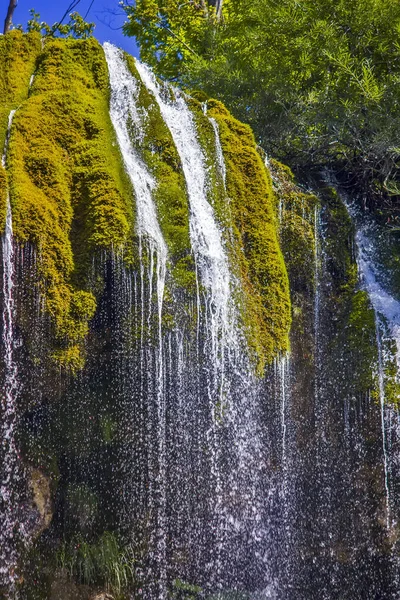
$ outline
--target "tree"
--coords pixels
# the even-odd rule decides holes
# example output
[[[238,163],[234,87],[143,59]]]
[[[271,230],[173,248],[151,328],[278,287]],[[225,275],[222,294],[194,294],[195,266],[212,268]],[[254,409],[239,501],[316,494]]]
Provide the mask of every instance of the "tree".
[[[86,38],[91,36],[95,27],[94,23],[86,22],[83,17],[76,12],[69,13],[69,21],[66,23],[62,23],[65,19],[65,14],[62,20],[53,24],[52,26],[40,20],[40,14],[31,9],[30,11],[31,17],[27,24],[27,32],[37,31],[44,37],[52,37],[56,35],[61,36],[70,36],[78,38]]]
[[[125,33],[136,37],[143,61],[150,63],[160,76],[175,80],[190,89],[199,89],[224,101],[236,116],[252,126],[261,145],[296,169],[306,170],[328,166],[353,178],[363,190],[374,190],[381,198],[400,189],[400,157],[397,141],[400,137],[400,3],[396,0],[251,0],[225,0],[216,13],[216,0],[136,0],[134,5],[125,4],[127,19],[124,29]]]
[[[13,14],[17,5],[17,0],[10,0],[4,24],[4,34],[5,34],[11,29]]]

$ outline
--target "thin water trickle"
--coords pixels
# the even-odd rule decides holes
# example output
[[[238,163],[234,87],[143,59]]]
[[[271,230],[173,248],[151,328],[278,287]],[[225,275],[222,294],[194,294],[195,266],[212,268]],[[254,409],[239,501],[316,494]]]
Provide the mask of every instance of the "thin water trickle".
[[[385,395],[384,372],[384,365],[382,349],[379,315],[375,313],[376,338],[378,353],[378,379],[379,389],[380,409],[382,438],[382,445],[384,465],[384,478],[386,501],[386,524],[388,531],[391,526],[390,492],[389,479],[389,461],[387,447],[387,442],[385,418]]]
[[[381,321],[382,316],[388,324],[390,335],[394,337],[397,347],[397,364],[399,364],[400,320],[400,305],[380,284],[377,279],[376,268],[373,261],[373,245],[366,232],[358,229],[355,236],[357,251],[357,262],[362,285],[368,294],[374,310],[375,316],[376,339],[378,354],[378,379],[382,444],[384,479],[386,502],[386,523],[388,531],[391,526],[391,493],[389,479],[389,457],[387,445],[385,406],[385,371],[382,343],[382,333],[383,325]],[[350,214],[352,215],[351,207],[348,207]]]
[[[15,320],[14,290],[15,268],[12,217],[9,193],[7,189],[6,206],[6,224],[2,239],[3,281],[3,337],[5,376],[2,401],[2,460],[0,493],[1,505],[0,509],[2,525],[0,531],[0,576],[2,581],[15,595],[14,583],[17,577],[15,570],[18,558],[17,545],[22,532],[18,519],[18,492],[17,487],[22,476],[22,466],[20,462],[15,437],[17,422],[18,374],[17,364],[14,358]],[[5,169],[12,123],[15,111],[10,112],[4,150],[2,157],[2,164]]]
[[[209,117],[209,120],[214,130],[217,155],[217,159],[218,167],[222,177],[224,186],[226,189],[226,179],[227,175],[226,171],[226,167],[224,158],[221,144],[220,137],[219,127],[217,121],[213,117]]]

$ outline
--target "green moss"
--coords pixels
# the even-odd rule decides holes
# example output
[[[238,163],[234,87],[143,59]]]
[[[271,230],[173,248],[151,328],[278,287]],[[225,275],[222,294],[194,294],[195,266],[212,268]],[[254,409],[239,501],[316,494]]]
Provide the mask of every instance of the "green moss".
[[[315,261],[316,242],[315,229],[315,210],[320,206],[316,195],[305,193],[295,184],[293,175],[289,168],[275,160],[271,158],[270,167],[275,191],[278,202],[276,209],[277,213],[281,220],[280,229],[281,245],[289,275],[290,287],[292,295],[293,309],[295,309],[300,295],[304,297],[312,297],[315,286],[315,268],[309,268]]]
[[[0,37],[0,156],[3,152],[8,126],[8,121],[11,110],[15,110],[28,96],[30,78],[35,69],[36,59],[41,49],[40,36],[36,34],[23,34],[19,31],[14,30]],[[0,230],[4,230],[6,207],[6,192],[7,184],[5,171],[0,164]]]
[[[345,205],[335,190],[328,187],[320,187],[320,194],[324,206],[326,234],[324,238],[326,259],[325,267],[329,275],[329,301],[332,311],[330,327],[332,331],[331,345],[328,351],[328,358],[332,363],[331,371],[336,373],[339,365],[341,365],[342,390],[350,397],[354,398],[370,393],[377,395],[376,365],[378,360],[376,341],[375,315],[367,292],[360,290],[359,277],[354,251],[354,227]]]
[[[220,138],[227,170],[226,188],[233,224],[233,234],[239,241],[243,252],[236,252],[244,294],[244,312],[250,344],[258,357],[260,370],[278,354],[287,351],[289,346],[288,337],[291,321],[291,313],[288,277],[278,240],[275,210],[276,201],[273,193],[271,179],[258,153],[252,132],[249,127],[234,119],[221,103],[211,99],[207,104],[209,116],[215,118],[219,126]]]
[[[15,117],[11,135],[7,165],[10,172],[10,190],[15,238],[21,243],[32,242],[39,250],[39,273],[46,302],[46,309],[51,316],[57,347],[52,356],[63,366],[77,370],[83,363],[80,346],[88,330],[88,323],[96,308],[95,299],[89,291],[83,291],[94,255],[103,249],[125,252],[124,256],[132,256],[132,240],[133,220],[132,191],[124,170],[109,115],[109,92],[107,67],[102,48],[94,39],[80,40],[58,40],[48,41],[38,59],[36,75],[30,97],[19,109]]]
[[[365,393],[375,388],[376,382],[373,366],[377,363],[378,358],[377,354],[375,330],[375,316],[367,293],[361,290],[350,294],[350,312],[347,326],[344,331],[345,337],[345,341],[341,346],[344,355],[345,361],[350,367],[348,375],[352,382],[353,393],[358,394]]]
[[[2,152],[5,141],[9,114],[11,110],[15,110],[28,96],[29,80],[35,69],[36,60],[41,48],[40,35],[34,33],[28,34],[23,34],[20,31],[14,30],[8,33],[4,36],[0,36],[0,147]]]

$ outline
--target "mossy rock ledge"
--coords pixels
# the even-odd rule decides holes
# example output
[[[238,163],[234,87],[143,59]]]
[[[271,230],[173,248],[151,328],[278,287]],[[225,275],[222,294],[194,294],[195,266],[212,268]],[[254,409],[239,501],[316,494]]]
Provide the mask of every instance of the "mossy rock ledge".
[[[49,354],[53,363],[70,372],[79,372],[85,363],[85,342],[103,285],[97,276],[93,278],[93,266],[99,256],[115,256],[129,268],[136,268],[138,257],[138,244],[135,226],[135,201],[133,189],[127,176],[109,115],[110,92],[107,65],[102,47],[95,39],[47,39],[42,46],[39,36],[13,31],[0,39],[3,70],[0,82],[0,142],[5,140],[9,113],[16,110],[11,130],[5,170],[0,170],[0,216],[4,227],[7,188],[11,202],[14,236],[20,247],[34,247],[37,256],[35,264],[39,295],[42,299],[50,330]],[[288,350],[291,310],[287,272],[279,245],[274,193],[269,172],[258,152],[251,130],[231,116],[221,103],[209,99],[205,116],[201,102],[189,100],[210,173],[209,198],[223,230],[233,272],[240,283],[237,301],[243,327],[254,362],[259,373],[278,355]],[[195,270],[190,243],[188,198],[181,164],[175,146],[154,99],[141,82],[132,58],[125,54],[125,59],[139,86],[138,100],[143,118],[143,130],[137,150],[156,180],[154,196],[161,228],[169,249],[168,273],[164,307],[167,314],[175,298],[195,295]],[[227,172],[225,189],[217,168],[215,136],[210,117],[217,123]],[[166,314],[164,323],[171,327],[172,319]]]

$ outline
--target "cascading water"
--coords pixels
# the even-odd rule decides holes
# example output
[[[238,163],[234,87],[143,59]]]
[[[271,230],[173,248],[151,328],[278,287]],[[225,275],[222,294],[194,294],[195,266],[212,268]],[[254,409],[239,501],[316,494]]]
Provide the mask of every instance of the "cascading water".
[[[214,359],[222,365],[220,352],[225,344],[219,344],[218,339],[221,333],[225,336],[232,335],[232,314],[234,310],[231,298],[231,279],[228,262],[223,246],[222,235],[216,223],[212,208],[207,199],[208,179],[205,164],[205,157],[198,141],[193,116],[187,106],[183,95],[177,91],[175,102],[169,102],[165,99],[151,71],[142,64],[137,63],[137,68],[144,83],[156,98],[162,115],[170,130],[182,162],[182,166],[186,179],[190,204],[190,230],[192,245],[202,282],[209,294],[208,300],[210,310],[212,346]]]
[[[226,167],[224,158],[220,139],[219,128],[218,124],[214,118],[210,117],[209,119],[211,123],[214,130],[218,165],[223,181],[224,187],[226,187]]]
[[[133,143],[140,142],[140,133],[143,129],[142,118],[137,107],[137,98],[138,90],[136,81],[128,69],[120,50],[106,42],[104,49],[108,63],[111,89],[110,113],[127,172],[132,183],[135,194],[137,211],[137,226],[139,238],[139,248],[142,302],[141,333],[142,338],[141,355],[145,352],[143,334],[145,327],[145,280],[143,246],[147,247],[149,266],[147,274],[148,296],[150,305],[147,322],[150,331],[152,308],[151,302],[154,270],[156,268],[156,278],[158,333],[158,351],[156,356],[157,386],[157,447],[156,468],[157,474],[152,473],[157,487],[150,502],[157,502],[157,509],[153,505],[151,509],[156,511],[157,530],[156,553],[155,561],[160,569],[158,575],[160,587],[160,597],[164,597],[166,574],[165,570],[166,534],[165,518],[166,486],[165,410],[164,365],[162,330],[162,311],[166,272],[167,248],[159,225],[155,206],[152,195],[156,184],[154,179],[138,155]],[[129,128],[134,124],[137,139],[131,140]],[[151,463],[148,468],[152,471],[154,467]],[[156,257],[156,266],[153,262]]]
[[[200,552],[198,560],[198,570],[205,570],[209,585],[216,589],[243,585],[248,573],[228,572],[233,545],[246,561],[253,555],[254,559],[252,570],[262,572],[260,580],[268,581],[268,552],[265,527],[262,516],[266,503],[262,490],[261,473],[264,468],[257,385],[247,358],[246,344],[238,326],[233,294],[237,282],[232,278],[222,233],[208,199],[209,187],[205,156],[198,140],[193,116],[186,103],[184,95],[176,91],[164,93],[147,67],[137,62],[137,69],[143,82],[156,99],[162,116],[171,133],[181,160],[186,181],[190,207],[190,235],[196,266],[198,297],[197,313],[200,318],[197,340],[201,347],[196,350],[205,366],[197,373],[201,381],[204,377],[208,401],[208,416],[204,415],[195,434],[197,453],[203,454],[202,446],[207,445],[211,451],[209,468],[212,482],[211,496],[207,501],[207,511],[211,509],[211,525],[210,534],[215,540],[208,540],[208,562],[204,564],[204,553]],[[210,525],[199,521],[196,516],[192,534],[192,544],[199,542]],[[200,388],[190,402],[195,410],[204,405],[204,398]],[[248,535],[247,554],[245,558],[246,545],[239,549],[235,540]],[[224,178],[224,161],[216,141],[216,152],[219,156],[219,167]],[[204,465],[200,468],[199,477],[204,477]]]
[[[397,350],[396,357],[397,369],[399,368],[400,346],[400,302],[387,292],[379,281],[378,268],[374,261],[374,244],[368,233],[368,223],[362,228],[358,228],[355,237],[357,249],[357,259],[362,286],[367,292],[372,304],[375,314],[376,340],[378,352],[378,381],[380,408],[382,436],[382,446],[384,474],[384,483],[386,498],[386,524],[389,531],[391,524],[390,459],[388,449],[387,423],[391,420],[393,410],[386,405],[385,382],[385,358],[383,348],[382,334],[387,326],[389,337],[395,341]],[[348,209],[353,219],[358,220],[355,208],[348,204]],[[399,415],[393,415],[397,421]]]
[[[18,368],[14,356],[15,329],[14,324],[15,317],[14,296],[14,249],[11,207],[9,195],[7,190],[6,215],[6,222],[5,231],[2,238],[3,276],[3,331],[2,338],[4,350],[4,360],[5,378],[3,392],[1,421],[2,419],[2,464],[1,468],[0,507],[1,526],[0,531],[0,581],[9,589],[10,595],[14,593],[13,585],[16,578],[16,568],[18,557],[18,547],[21,542],[21,530],[18,513],[18,486],[22,473],[15,436],[17,422]],[[2,159],[2,166],[6,167],[7,152],[12,123],[15,111],[10,111],[7,134]]]
[[[249,135],[239,142],[239,161],[229,140],[242,137],[227,113],[215,111],[215,119],[182,93],[158,82],[147,68],[133,62],[110,44],[104,45],[105,58],[94,40],[74,40],[47,41],[34,85],[18,115],[15,137],[29,153],[19,156],[16,142],[6,163],[15,191],[14,233],[9,199],[2,248],[2,319],[3,375],[0,526],[0,592],[7,599],[91,595],[120,597],[266,600],[398,598],[400,586],[396,558],[400,544],[398,525],[400,424],[395,402],[398,393],[394,346],[400,363],[400,303],[389,293],[364,214],[356,238],[362,289],[357,284],[352,228],[339,197],[320,187],[320,202],[295,184],[288,170],[267,158],[279,204],[268,196],[261,164]],[[73,220],[59,247],[76,268],[70,278],[63,265],[55,270],[73,294],[66,327],[72,338],[58,339],[49,309],[51,282],[43,272],[48,241],[59,232],[32,229],[32,238],[24,236],[25,219],[39,215],[56,188],[64,192]],[[275,240],[278,230],[290,280],[293,324],[290,355],[280,355],[258,380],[249,357],[247,339],[260,324],[285,348],[288,323],[276,313],[274,281],[264,278],[259,300],[272,311],[247,310],[247,294],[252,285],[240,263],[242,251],[252,276],[261,258],[277,267],[271,278],[287,278]],[[83,74],[76,89],[79,115],[67,114],[72,142],[49,125],[46,110],[54,108],[53,72],[44,68],[55,51],[60,62],[79,58]],[[127,240],[123,247],[84,242],[99,215],[105,216],[117,190]],[[73,327],[83,291],[94,293],[97,309],[88,326],[88,336],[75,344]],[[29,147],[30,123],[40,112],[53,156],[36,155],[40,145]],[[241,206],[236,186],[259,176],[261,193]],[[106,131],[121,151],[101,160],[99,140]],[[262,230],[270,237],[262,258],[252,234]],[[283,281],[277,305],[289,313],[289,297]],[[80,371],[72,376],[67,358],[81,352]],[[110,193],[98,211],[98,179]],[[111,94],[108,123],[105,77],[108,65]],[[69,161],[58,170],[57,151]],[[72,103],[71,93],[56,109]],[[264,221],[266,198],[271,218]],[[96,195],[96,215],[92,211],[92,194]],[[368,294],[375,310],[376,333]],[[5,165],[12,114],[3,159]],[[79,101],[90,108],[84,116]],[[30,239],[20,247],[15,240]],[[59,189],[52,177],[61,177]]]

